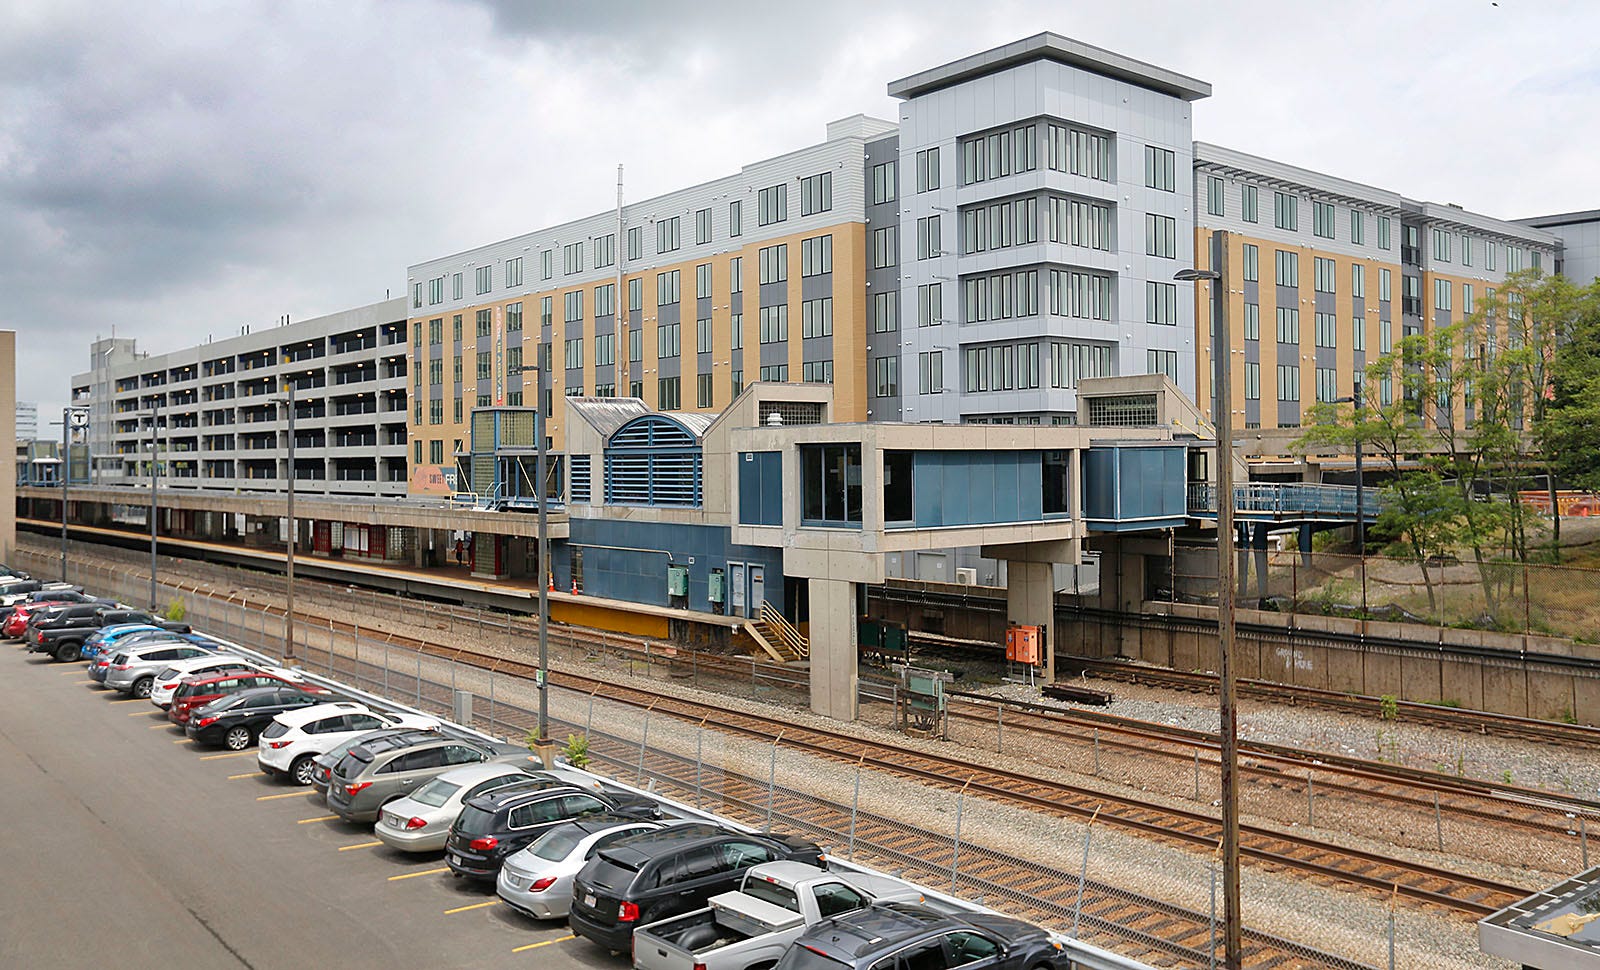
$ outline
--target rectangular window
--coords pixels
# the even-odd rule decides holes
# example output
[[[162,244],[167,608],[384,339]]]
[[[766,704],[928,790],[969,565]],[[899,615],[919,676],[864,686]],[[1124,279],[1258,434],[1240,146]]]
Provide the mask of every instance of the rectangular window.
[[[1473,261],[1472,250],[1472,238],[1466,234],[1462,234],[1460,238],[1460,259],[1463,266],[1471,266]]]
[[[1300,401],[1299,374],[1300,369],[1298,365],[1288,365],[1278,364],[1277,368],[1278,398],[1279,402],[1296,402]]]
[[[1276,228],[1291,231],[1298,231],[1298,196],[1281,192],[1274,192],[1275,204],[1274,224]]]
[[[443,276],[428,280],[428,304],[433,305],[443,302],[444,287],[443,286],[444,280]]]
[[[1163,374],[1175,381],[1178,380],[1178,355],[1176,351],[1166,350],[1147,350],[1147,373],[1154,374]]]
[[[1313,201],[1313,233],[1317,236],[1330,239],[1335,237],[1335,206],[1331,203]]]
[[[429,453],[430,461],[435,464],[444,462],[443,440],[431,440],[429,443]],[[442,423],[440,422],[429,422],[432,423]]]
[[[413,308],[420,308],[423,304],[423,289],[424,285],[421,281],[413,284],[413,295],[412,304]]]
[[[1217,176],[1207,176],[1207,211],[1209,215],[1224,216],[1224,180]]]
[[[774,306],[761,307],[759,311],[758,328],[758,339],[761,344],[777,343],[788,340],[787,304],[779,304]]]
[[[488,294],[492,289],[492,266],[484,266],[476,268],[475,272],[476,294],[481,295]]]
[[[487,380],[492,378],[492,352],[484,351],[476,354],[476,378],[479,380]]]
[[[615,335],[612,333],[596,334],[594,341],[595,365],[600,366],[614,365],[615,361]]]
[[[627,331],[628,343],[628,360],[632,363],[642,362],[642,338],[643,330],[639,328],[632,328]],[[641,396],[636,392],[630,392],[630,396]]]
[[[695,297],[700,298],[708,298],[712,296],[712,263],[696,265],[696,280]]]
[[[1049,237],[1051,241],[1102,251],[1111,251],[1113,215],[1109,205],[1082,200],[1053,197],[1049,199]]]
[[[523,328],[523,305],[520,300],[507,305],[505,312],[506,329],[508,333],[513,332],[521,332]]]
[[[712,239],[712,216],[710,207],[695,211],[695,243],[701,245],[710,243]]]
[[[729,224],[729,233],[731,237],[738,237],[742,235],[742,200],[735,200],[730,203]]]
[[[1114,376],[1113,348],[1106,346],[1060,342],[1051,343],[1051,387],[1075,388],[1082,378]]]
[[[1050,296],[1050,312],[1055,315],[1087,319],[1110,320],[1112,316],[1112,281],[1109,276],[1087,272],[1052,269],[1049,276]]]
[[[628,311],[642,311],[642,290],[643,278],[636,277],[627,280],[628,296]]]
[[[681,409],[681,385],[679,377],[658,378],[658,410],[667,411]]]
[[[1435,279],[1435,306],[1437,310],[1451,310],[1451,286],[1450,281],[1442,279]]]
[[[873,294],[872,305],[872,321],[873,331],[879,333],[896,331],[898,327],[898,291],[891,290]]]
[[[564,322],[569,325],[582,323],[584,316],[584,291],[578,290],[564,294]]]
[[[888,356],[873,359],[873,384],[875,397],[891,397],[898,394],[898,357]]]
[[[1336,263],[1332,258],[1314,257],[1314,288],[1316,292],[1332,293],[1336,292]]]
[[[1335,369],[1318,367],[1315,372],[1315,382],[1316,400],[1320,403],[1331,403],[1338,397],[1337,382],[1337,373]]]
[[[713,407],[713,375],[709,373],[697,375],[697,408],[709,408]]]
[[[657,253],[661,254],[675,251],[681,248],[681,225],[679,216],[673,216],[656,222],[657,234]]]
[[[1254,244],[1243,244],[1242,248],[1244,281],[1259,281],[1259,247]]]
[[[759,380],[766,382],[788,382],[788,364],[762,366],[759,371]]]
[[[1496,269],[1496,252],[1497,246],[1493,242],[1486,240],[1484,248],[1486,270],[1493,271]]]
[[[1391,301],[1391,271],[1386,268],[1379,268],[1379,300],[1384,302]]]
[[[1112,136],[1068,126],[1050,124],[1047,133],[1047,164],[1050,169],[1103,181],[1114,180]]]
[[[1282,344],[1298,345],[1300,341],[1299,311],[1296,307],[1276,307],[1277,321],[1277,343]]]
[[[1169,150],[1147,145],[1144,152],[1145,170],[1145,187],[1170,192],[1175,191],[1175,153]]]
[[[824,361],[811,361],[802,363],[802,381],[810,383],[826,383],[831,384],[833,380],[833,363],[831,359]]]
[[[1379,352],[1386,354],[1392,352],[1392,324],[1390,320],[1386,319],[1380,319],[1379,326]]]
[[[1277,285],[1291,287],[1298,287],[1298,253],[1279,250],[1275,251],[1276,269],[1275,281]]]
[[[1378,223],[1378,247],[1382,250],[1386,250],[1390,249],[1390,218],[1387,216],[1379,216],[1377,221]]]
[[[615,234],[613,233],[592,238],[592,249],[595,269],[610,267],[615,264]]]
[[[481,340],[490,336],[492,329],[492,310],[485,308],[476,311],[475,320],[476,337]]]
[[[1146,238],[1146,254],[1152,256],[1176,258],[1176,221],[1173,217],[1147,213],[1145,218]]]
[[[1244,396],[1246,400],[1260,400],[1260,364],[1253,362],[1246,362],[1244,366]]]
[[[584,367],[583,348],[583,337],[565,339],[564,343],[565,361],[565,367],[569,370],[580,370]]]
[[[636,261],[642,259],[642,227],[634,226],[627,229],[627,260]]]
[[[1523,248],[1507,245],[1505,255],[1505,270],[1509,273],[1520,271],[1525,268],[1524,260],[1525,252]]]
[[[1177,313],[1177,289],[1175,284],[1155,281],[1146,281],[1147,324],[1174,325],[1178,324]]]
[[[505,284],[506,288],[521,286],[523,282],[523,261],[521,257],[506,259],[504,269]],[[439,281],[442,297],[442,277]]]
[[[1364,298],[1365,294],[1365,281],[1364,266],[1355,263],[1351,268],[1351,288],[1352,296]]]
[[[734,257],[729,261],[730,293],[743,293],[742,280],[742,257]]]
[[[761,248],[758,255],[759,283],[764,284],[787,281],[787,244]]]
[[[916,153],[916,190],[918,193],[940,188],[940,151],[938,147],[932,147]]]
[[[829,297],[805,301],[802,304],[802,338],[831,336],[833,332],[833,299]]]
[[[697,334],[696,347],[697,353],[711,353],[713,349],[713,335],[712,320],[708,318],[700,318],[697,322],[696,330]]]
[[[451,331],[452,329],[452,341],[459,344],[462,340],[463,314],[455,314],[452,318]]]
[[[443,359],[435,359],[428,362],[428,383],[431,385],[438,385],[443,383]]]
[[[615,312],[615,283],[610,283],[594,287],[594,305],[593,310],[595,318],[614,316]]]
[[[942,284],[938,283],[922,284],[917,287],[918,301],[918,327],[934,326],[943,323],[942,314]]]
[[[731,370],[730,376],[731,392],[730,400],[739,396],[742,392],[744,388],[744,382],[742,369]]]
[[[658,306],[665,306],[679,303],[681,299],[681,271],[676,270],[657,274],[658,292]]]
[[[743,325],[742,312],[730,314],[730,324],[731,350],[738,351],[743,348]]]
[[[924,394],[943,393],[943,386],[942,351],[919,352],[919,393]]]
[[[1336,338],[1337,322],[1335,313],[1316,312],[1314,316],[1314,338],[1315,346],[1321,348],[1335,348],[1337,343]]]
[[[831,273],[833,269],[833,239],[830,234],[802,240],[802,277],[812,277]]]
[[[1258,188],[1253,185],[1241,185],[1241,219],[1246,222],[1255,223],[1259,221],[1258,200]]]
[[[1432,230],[1433,256],[1434,260],[1442,262],[1451,262],[1451,233],[1443,229],[1435,228]]]
[[[758,195],[758,225],[763,226],[785,221],[787,217],[787,184],[780,184],[760,189]]]
[[[1472,284],[1462,284],[1462,310],[1463,314],[1471,315],[1474,311],[1474,297]]]
[[[876,269],[889,267],[897,265],[897,257],[898,239],[896,226],[890,226],[872,230],[872,260],[871,267]]]
[[[897,162],[891,161],[871,166],[871,189],[870,200],[872,204],[881,204],[893,201],[897,198]]]
[[[1350,209],[1350,242],[1355,245],[1365,245],[1365,215],[1358,210]]]
[[[583,242],[575,242],[563,246],[563,275],[575,274],[583,271]]]
[[[435,318],[428,321],[427,327],[428,341],[430,345],[442,344],[443,336],[443,318]],[[421,330],[419,324],[418,333],[420,337]]]
[[[1364,352],[1366,348],[1365,329],[1365,323],[1363,317],[1357,316],[1352,319],[1352,349],[1359,352]]]
[[[681,324],[659,324],[657,329],[658,343],[658,358],[666,359],[679,357],[681,353]]]
[[[462,382],[463,376],[463,358],[459,355],[453,356],[452,375],[453,382],[458,385]]]
[[[1243,338],[1248,341],[1260,341],[1259,303],[1244,303]]]
[[[544,281],[553,278],[553,250],[541,250],[541,277]]]
[[[460,300],[464,298],[464,279],[463,274],[459,272],[452,274],[452,300]]]
[[[828,211],[832,209],[832,177],[830,171],[807,177],[801,180],[801,215],[806,216]]]
[[[940,241],[940,216],[936,215],[924,217],[917,219],[917,256],[918,260],[924,260],[942,255]]]

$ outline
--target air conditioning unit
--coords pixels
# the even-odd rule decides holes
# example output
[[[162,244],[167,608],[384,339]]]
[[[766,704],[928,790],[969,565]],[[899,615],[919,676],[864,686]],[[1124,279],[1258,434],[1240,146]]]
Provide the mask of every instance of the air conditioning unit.
[[[976,585],[977,579],[977,572],[976,568],[955,568],[955,583],[963,585]]]

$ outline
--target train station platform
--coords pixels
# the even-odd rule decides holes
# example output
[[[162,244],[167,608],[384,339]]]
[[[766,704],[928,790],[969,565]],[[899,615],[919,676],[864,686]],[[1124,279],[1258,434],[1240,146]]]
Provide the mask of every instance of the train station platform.
[[[1595,867],[1498,911],[1478,922],[1479,946],[1486,952],[1533,970],[1597,970],[1600,966],[1600,867]]]

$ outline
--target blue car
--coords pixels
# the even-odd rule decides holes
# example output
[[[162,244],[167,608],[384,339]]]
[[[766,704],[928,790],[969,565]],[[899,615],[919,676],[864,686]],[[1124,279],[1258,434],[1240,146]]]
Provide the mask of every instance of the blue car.
[[[113,647],[156,636],[198,644],[209,649],[215,649],[216,644],[208,638],[193,634],[186,626],[173,629],[160,627],[149,624],[137,623],[133,624],[119,624],[101,629],[87,639],[80,648],[80,659],[92,661]]]

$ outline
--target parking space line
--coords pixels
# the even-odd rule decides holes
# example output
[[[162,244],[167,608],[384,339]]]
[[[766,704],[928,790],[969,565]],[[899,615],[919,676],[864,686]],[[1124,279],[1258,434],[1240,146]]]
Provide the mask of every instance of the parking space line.
[[[148,717],[151,712],[142,711],[137,712],[133,712],[126,715],[126,716],[131,717],[142,717],[140,716]]]
[[[328,815],[311,818],[298,820],[296,824],[307,824],[324,821],[334,820],[339,817],[336,815]]]
[[[449,915],[461,912],[494,906],[499,904],[500,899],[495,899],[489,901],[458,907],[444,911],[445,915]]]
[[[92,680],[84,680],[79,682],[81,685],[97,686],[100,682]]]
[[[190,743],[191,739],[184,737],[183,738],[173,739],[172,743],[177,744]]]
[[[346,851],[374,847],[384,844],[380,841],[373,841],[371,842],[355,844],[339,847],[337,851],[343,852]]]
[[[66,671],[61,671],[57,674],[63,676],[70,675],[77,675],[81,676],[83,672],[75,670],[70,670]]]
[[[150,725],[148,729],[150,730],[163,729],[172,727],[171,723],[160,723],[158,724]]]
[[[254,777],[260,773],[256,772],[247,772],[249,773],[238,774],[227,777],[227,780],[237,780]]]
[[[307,793],[303,791],[294,791],[286,793],[258,796],[256,801],[276,800],[295,797],[305,797]]]
[[[557,943],[559,943],[575,939],[575,935],[570,934],[563,937],[534,943],[515,948],[510,952],[517,953]]]
[[[114,704],[141,703],[149,703],[148,699],[140,698],[125,698],[127,699],[114,700],[107,703]]]
[[[199,760],[205,761],[239,757],[256,754],[252,751],[243,751],[239,752],[233,752],[203,756]]]
[[[428,875],[445,873],[449,871],[448,867],[439,867],[387,877],[387,881],[397,881],[410,879]]]

